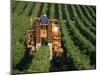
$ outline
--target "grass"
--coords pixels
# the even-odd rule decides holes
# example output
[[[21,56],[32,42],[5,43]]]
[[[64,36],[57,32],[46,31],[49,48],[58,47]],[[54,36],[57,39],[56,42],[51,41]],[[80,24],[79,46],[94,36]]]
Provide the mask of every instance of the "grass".
[[[41,46],[39,50],[36,54],[36,55],[32,61],[32,65],[30,66],[30,70],[32,70],[34,72],[48,72],[49,70],[50,62],[49,57],[50,53],[49,55],[50,52],[48,51],[50,51],[48,47],[49,46]]]
[[[31,62],[26,65],[27,67],[28,65],[28,68],[24,70],[21,70],[21,71],[17,69],[15,69],[14,73],[31,73],[36,72],[34,73],[39,72],[49,72],[50,64],[49,54],[50,56],[49,52],[50,54],[49,50],[50,51],[48,47],[49,46],[41,46],[37,52],[36,53],[34,57],[33,55]],[[26,60],[28,60],[27,58]]]
[[[12,13],[12,72],[17,73],[24,73],[39,72],[48,72],[49,70],[50,63],[49,56],[49,52],[50,54],[48,46],[41,46],[39,50],[36,54],[35,57],[33,57],[31,62],[26,65],[30,67],[29,68],[22,71],[21,71],[17,69],[16,70],[16,65],[20,63],[21,63],[21,62],[25,56],[25,52],[26,50],[24,45],[25,39],[25,34],[28,27],[30,27],[30,18],[29,18],[24,15],[19,15],[16,13]]]

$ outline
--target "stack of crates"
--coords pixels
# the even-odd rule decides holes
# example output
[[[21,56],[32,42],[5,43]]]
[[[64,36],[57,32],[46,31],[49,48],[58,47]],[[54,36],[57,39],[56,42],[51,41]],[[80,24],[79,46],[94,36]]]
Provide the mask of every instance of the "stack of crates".
[[[48,38],[48,43],[52,43],[52,27],[51,23],[48,23],[48,32],[47,30]]]
[[[36,24],[36,43],[40,43],[40,23],[38,21]]]

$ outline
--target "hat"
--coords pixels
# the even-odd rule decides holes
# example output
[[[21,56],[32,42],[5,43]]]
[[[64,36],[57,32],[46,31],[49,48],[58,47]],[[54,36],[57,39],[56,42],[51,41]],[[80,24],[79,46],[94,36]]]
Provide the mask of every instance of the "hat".
[[[48,15],[45,14],[42,16],[46,17]]]

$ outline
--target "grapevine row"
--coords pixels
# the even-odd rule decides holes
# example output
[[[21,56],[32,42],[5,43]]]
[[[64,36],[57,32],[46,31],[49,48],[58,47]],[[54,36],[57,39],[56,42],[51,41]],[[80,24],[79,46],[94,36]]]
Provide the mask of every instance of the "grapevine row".
[[[73,41],[75,44],[76,45],[79,47],[82,52],[83,53],[87,55],[89,55],[90,58],[95,57],[94,53],[95,55],[95,46],[94,46],[86,39],[81,35],[78,29],[76,29],[73,23],[70,19],[69,12],[68,13],[68,9],[65,5],[65,11],[67,12],[66,15],[67,19],[68,17],[67,21],[68,19],[68,24],[65,26],[69,27],[68,26],[70,27],[67,29],[71,30],[69,31],[72,35],[72,37],[70,37],[74,40]],[[96,59],[94,58],[93,58],[94,60]],[[93,56],[92,57],[92,55],[93,55]],[[91,58],[91,60],[92,60],[92,59]]]
[[[32,10],[34,6],[34,3],[28,3],[28,4],[25,10],[24,9],[24,13],[26,16],[30,16],[32,14]]]
[[[54,13],[55,9],[54,8],[54,4],[51,4],[50,11],[50,19],[53,19],[54,17]]]
[[[94,19],[96,19],[96,14],[91,7],[93,6],[86,6],[89,11],[92,15],[90,16],[93,16]]]
[[[46,3],[44,3],[44,5],[43,9],[41,13],[44,14],[46,14],[47,9],[48,11],[47,7],[48,9],[48,4]]]
[[[96,34],[96,28],[91,25],[91,23],[89,23],[89,22],[85,17],[83,14],[83,12],[81,10],[80,6],[76,5],[77,13],[79,13],[79,18],[83,21],[84,25],[85,26],[89,29],[95,34]]]
[[[61,7],[59,4],[59,13],[61,25],[62,36],[64,37],[62,37],[64,41],[64,45],[66,48],[70,58],[72,58],[76,68],[79,69],[90,69],[91,67],[89,58],[85,55],[81,54],[79,49],[74,45],[72,40],[70,39],[71,37],[70,38],[69,33],[63,21],[62,15],[63,16],[61,11]]]
[[[89,19],[95,26],[95,21],[91,16],[89,12],[86,8],[85,6],[81,6],[82,10],[83,11],[85,16],[87,16],[88,21]]]
[[[36,17],[38,14],[40,9],[41,3],[37,3],[36,5],[35,3],[35,6],[33,10],[32,11],[32,15],[30,16]]]
[[[96,36],[85,27],[84,26],[83,22],[80,22],[82,21],[78,18],[78,14],[77,14],[74,6],[72,4],[72,9],[74,16],[75,14],[76,20],[76,25],[79,29],[80,32],[89,40],[95,45],[96,43],[96,39],[95,41],[96,37]]]
[[[41,15],[42,10],[44,5],[42,2],[38,13],[37,16],[40,17]]]
[[[17,2],[13,1],[12,2],[12,11],[13,11],[18,7],[19,3],[20,2],[15,1]]]
[[[23,12],[23,11],[27,6],[28,3],[23,2],[19,4],[15,11],[15,13],[19,13],[18,14]]]

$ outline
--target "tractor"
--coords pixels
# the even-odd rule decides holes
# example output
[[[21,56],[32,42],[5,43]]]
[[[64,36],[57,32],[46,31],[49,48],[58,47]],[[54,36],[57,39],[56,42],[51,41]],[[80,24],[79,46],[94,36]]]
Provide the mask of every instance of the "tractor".
[[[27,38],[26,37],[27,46],[26,46],[29,50],[30,48],[30,54],[32,54],[38,51],[40,46],[41,46],[43,42],[43,38],[44,40],[46,38],[48,42],[48,44],[47,44],[50,50],[50,58],[51,60],[53,56],[57,57],[58,56],[62,56],[63,52],[63,48],[61,48],[61,38],[60,25],[60,21],[55,19],[53,20],[49,20],[48,23],[45,24],[41,23],[39,22],[41,21],[36,21],[32,24],[31,22],[31,27],[27,29],[27,36],[26,34]],[[32,23],[32,20],[31,21]]]

